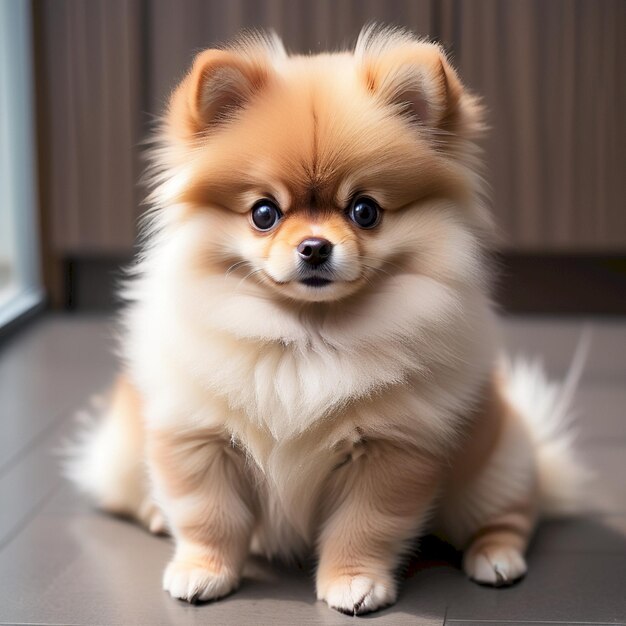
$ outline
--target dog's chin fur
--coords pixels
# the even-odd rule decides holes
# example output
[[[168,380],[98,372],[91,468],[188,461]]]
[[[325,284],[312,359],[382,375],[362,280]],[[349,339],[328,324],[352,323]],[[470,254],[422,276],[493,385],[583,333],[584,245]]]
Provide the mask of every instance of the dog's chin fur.
[[[458,547],[467,548],[465,566],[470,577],[493,584],[513,581],[525,571],[523,552],[538,509],[553,494],[540,493],[541,477],[558,464],[560,475],[578,476],[569,446],[562,445],[548,467],[539,467],[541,440],[506,393],[511,381],[497,368],[498,335],[489,295],[490,274],[486,257],[491,237],[474,142],[482,129],[480,103],[464,89],[441,50],[399,31],[370,29],[363,32],[354,52],[304,57],[287,55],[277,38],[248,37],[229,48],[202,53],[172,98],[153,157],[154,190],[142,255],[128,284],[122,348],[126,366],[107,417],[87,437],[71,467],[73,477],[106,508],[135,515],[155,531],[167,525],[177,540],[177,554],[165,574],[164,587],[176,597],[212,599],[235,589],[248,548],[286,557],[313,547],[319,555],[317,595],[339,610],[360,614],[393,602],[397,594],[394,573],[408,543],[431,521]],[[312,235],[333,243],[328,286],[304,286],[296,246]],[[362,230],[349,218],[350,203],[358,196],[368,196],[382,208],[379,225]],[[256,230],[249,211],[263,197],[279,206],[283,218],[268,233]]]

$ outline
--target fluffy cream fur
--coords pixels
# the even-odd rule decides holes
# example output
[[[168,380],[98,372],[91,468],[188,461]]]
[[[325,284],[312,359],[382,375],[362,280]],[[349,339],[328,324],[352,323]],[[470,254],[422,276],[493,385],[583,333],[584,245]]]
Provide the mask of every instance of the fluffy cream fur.
[[[164,576],[164,588],[177,598],[209,600],[235,589],[249,549],[286,558],[314,548],[319,556],[317,595],[337,610],[360,615],[395,601],[395,572],[409,541],[433,524],[460,548],[467,548],[465,567],[471,578],[494,584],[511,582],[526,571],[523,555],[552,467],[573,467],[569,445],[563,438],[543,465],[542,439],[534,436],[531,402],[515,405],[519,378],[497,370],[498,330],[489,295],[489,271],[484,252],[490,245],[491,224],[485,208],[474,139],[482,129],[480,105],[463,87],[440,48],[395,30],[365,29],[353,53],[289,57],[277,38],[249,37],[228,48],[203,52],[173,96],[154,154],[152,205],[143,251],[128,287],[122,346],[126,367],[106,417],[88,436],[70,467],[77,483],[107,509],[134,515],[157,532],[166,524],[176,540],[176,553]],[[296,245],[310,235],[333,242],[332,283],[321,288],[301,284]],[[382,222],[371,230],[360,230],[346,215],[354,196],[372,197],[382,208]],[[285,215],[271,232],[261,233],[252,226],[249,212],[259,198],[271,198]],[[546,381],[535,377],[533,397],[542,402]]]

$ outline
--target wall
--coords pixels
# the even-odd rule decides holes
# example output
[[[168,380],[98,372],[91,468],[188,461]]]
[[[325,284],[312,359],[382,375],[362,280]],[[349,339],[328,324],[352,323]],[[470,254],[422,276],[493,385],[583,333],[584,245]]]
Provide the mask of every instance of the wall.
[[[491,130],[485,146],[495,214],[502,233],[502,250],[519,253],[626,254],[626,175],[626,126],[621,118],[626,106],[626,3],[621,0],[393,0],[381,1],[343,0],[231,0],[227,2],[211,0],[42,0],[35,2],[43,210],[50,240],[50,264],[69,258],[123,256],[131,254],[142,192],[137,183],[141,172],[140,143],[197,50],[226,40],[244,27],[276,28],[290,49],[304,52],[336,47],[353,41],[361,26],[372,20],[407,26],[422,35],[442,40],[469,86],[485,96]]]

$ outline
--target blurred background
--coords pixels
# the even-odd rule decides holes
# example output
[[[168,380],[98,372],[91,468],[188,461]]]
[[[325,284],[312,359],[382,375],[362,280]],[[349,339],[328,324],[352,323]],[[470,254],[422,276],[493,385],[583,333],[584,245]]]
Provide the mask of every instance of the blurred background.
[[[626,313],[626,2],[622,0],[221,0],[0,0],[0,324],[44,302],[54,309],[105,310],[116,306],[113,287],[121,265],[132,259],[144,190],[139,182],[142,170],[142,142],[197,51],[228,40],[243,28],[273,28],[280,34],[290,51],[306,53],[352,45],[363,24],[374,21],[405,27],[445,45],[466,84],[485,98],[491,130],[484,143],[494,211],[501,234],[498,297],[508,312]]]

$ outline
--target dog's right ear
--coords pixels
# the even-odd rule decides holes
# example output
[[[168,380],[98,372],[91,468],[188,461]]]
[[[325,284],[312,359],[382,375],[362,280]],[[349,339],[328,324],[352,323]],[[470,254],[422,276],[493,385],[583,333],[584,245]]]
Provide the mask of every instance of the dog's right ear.
[[[260,52],[256,54],[242,53],[232,50],[209,49],[198,54],[189,73],[173,94],[168,113],[170,129],[182,140],[193,140],[209,131],[232,116],[249,102],[268,82],[271,70],[270,60]]]

